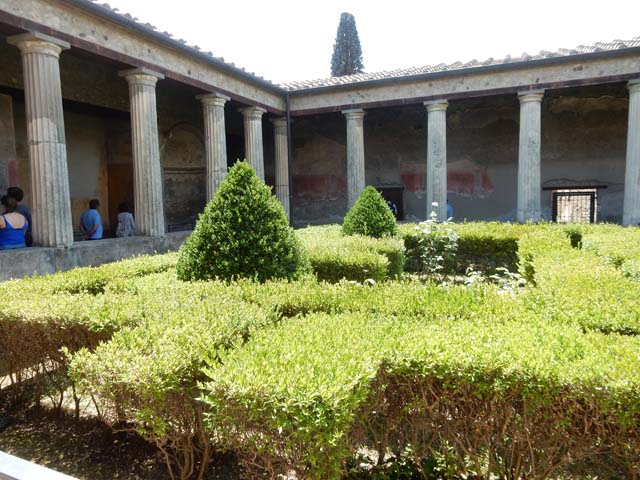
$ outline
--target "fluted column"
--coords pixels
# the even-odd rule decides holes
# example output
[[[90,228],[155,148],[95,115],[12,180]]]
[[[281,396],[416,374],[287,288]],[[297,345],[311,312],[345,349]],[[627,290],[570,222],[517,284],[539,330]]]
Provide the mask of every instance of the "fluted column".
[[[245,155],[247,161],[253,168],[260,179],[264,181],[264,159],[262,129],[262,116],[267,110],[254,106],[241,109],[239,110],[243,115],[244,121]]]
[[[72,245],[73,238],[66,145],[59,65],[59,57],[62,50],[69,48],[69,43],[38,33],[27,33],[7,38],[8,42],[20,49],[22,56],[26,110],[28,146],[31,169],[33,235],[35,244],[50,247],[63,247]]]
[[[352,109],[342,111],[346,118],[347,126],[347,210],[352,207],[365,187],[365,167],[363,119],[366,113],[361,109]]]
[[[517,222],[537,221],[541,219],[541,104],[543,96],[543,90],[529,91],[519,93],[520,109],[519,155],[518,164],[517,207]]]
[[[127,80],[129,86],[130,102],[134,175],[134,194],[136,225],[139,234],[149,236],[161,236],[165,234],[162,175],[159,150],[156,102],[156,82],[165,77],[161,74],[144,68],[136,68],[118,73]]]
[[[289,151],[288,147],[287,120],[285,117],[272,120],[274,131],[275,157],[275,173],[276,179],[275,192],[277,197],[281,202],[288,217],[290,216],[289,181],[289,174],[288,157]]]
[[[629,96],[629,105],[626,161],[624,198],[623,209],[623,225],[640,225],[640,79],[636,79],[628,82]]]
[[[203,106],[205,133],[206,167],[206,177],[207,201],[211,200],[217,191],[227,172],[226,132],[225,123],[224,108],[225,104],[230,98],[220,94],[214,93],[196,97],[201,101]]]
[[[426,183],[426,216],[428,219],[431,211],[435,210],[438,221],[443,221],[447,219],[447,162],[446,139],[446,111],[449,103],[446,100],[423,102],[428,112],[428,122],[427,133],[428,137],[427,156]],[[437,202],[437,206],[432,205]]]

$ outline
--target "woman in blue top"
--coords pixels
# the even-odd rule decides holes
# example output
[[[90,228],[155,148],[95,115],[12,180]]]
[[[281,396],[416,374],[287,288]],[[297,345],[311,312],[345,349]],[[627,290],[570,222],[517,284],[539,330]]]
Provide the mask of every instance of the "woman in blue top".
[[[4,215],[0,216],[0,250],[4,250],[22,248],[26,248],[25,239],[25,235],[28,225],[26,218],[21,214],[16,212],[17,206],[17,202],[15,198],[4,195],[0,201],[4,207],[5,211]]]

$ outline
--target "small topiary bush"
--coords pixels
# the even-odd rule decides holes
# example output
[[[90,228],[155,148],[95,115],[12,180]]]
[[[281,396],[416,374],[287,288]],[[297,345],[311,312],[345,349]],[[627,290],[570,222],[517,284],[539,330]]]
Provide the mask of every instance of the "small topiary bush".
[[[368,186],[364,190],[354,205],[349,211],[345,217],[342,228],[343,235],[363,235],[377,238],[394,235],[397,230],[395,217],[382,196],[374,187]]]
[[[261,282],[273,278],[295,278],[306,269],[306,262],[302,247],[290,226],[282,206],[266,185],[260,181],[251,167],[245,162],[238,162],[230,171],[219,190],[200,216],[193,232],[180,249],[177,267],[177,275],[180,280],[207,280],[217,278],[227,280],[243,277],[254,278]]]

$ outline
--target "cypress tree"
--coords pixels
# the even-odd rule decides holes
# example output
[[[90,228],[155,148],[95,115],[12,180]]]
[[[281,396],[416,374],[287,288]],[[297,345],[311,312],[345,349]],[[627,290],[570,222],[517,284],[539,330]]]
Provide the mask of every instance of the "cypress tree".
[[[362,52],[354,17],[352,14],[344,12],[341,16],[339,24],[331,62],[331,76],[343,76],[361,73],[365,70],[362,61]]]

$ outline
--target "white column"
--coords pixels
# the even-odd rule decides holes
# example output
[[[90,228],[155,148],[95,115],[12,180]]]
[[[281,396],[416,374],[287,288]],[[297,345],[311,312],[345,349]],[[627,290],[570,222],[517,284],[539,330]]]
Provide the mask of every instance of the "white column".
[[[246,160],[253,168],[260,179],[264,181],[264,159],[262,129],[262,116],[267,110],[254,106],[241,109],[240,110],[244,117],[245,153]]]
[[[69,48],[69,43],[38,33],[27,33],[7,38],[9,43],[18,47],[22,55],[29,155],[31,168],[32,210],[34,244],[52,247],[72,246],[73,238],[66,145],[59,65],[59,56],[62,50]]]
[[[447,163],[446,140],[446,112],[448,105],[447,100],[434,100],[436,101],[423,102],[428,112],[428,124],[427,133],[428,137],[426,179],[426,218],[429,218],[430,214],[434,209],[437,214],[437,221],[445,221],[447,218]],[[434,202],[438,204],[437,208],[433,206]]]
[[[206,177],[207,201],[211,200],[217,191],[227,172],[226,130],[225,126],[224,105],[230,98],[221,94],[213,93],[211,94],[203,95],[196,97],[202,102],[204,117],[205,146],[206,154]]]
[[[518,162],[517,205],[517,222],[541,221],[541,162],[540,158],[541,146],[541,104],[543,96],[543,90],[519,92],[520,109],[519,157]]]
[[[347,126],[347,210],[352,207],[365,187],[365,167],[363,119],[366,113],[361,109],[352,109],[342,111],[346,118]]]
[[[129,85],[134,173],[134,205],[138,234],[149,236],[161,236],[165,234],[162,175],[159,150],[156,102],[156,80],[165,78],[162,74],[143,68],[121,71],[119,75],[125,78]]]
[[[629,105],[626,160],[625,183],[623,211],[623,225],[640,225],[640,79],[636,79],[628,82],[629,96]]]
[[[277,197],[281,202],[288,217],[290,216],[289,179],[289,169],[288,160],[289,154],[287,128],[287,118],[278,118],[272,120],[274,128],[275,160],[275,173],[276,179],[275,192]]]

